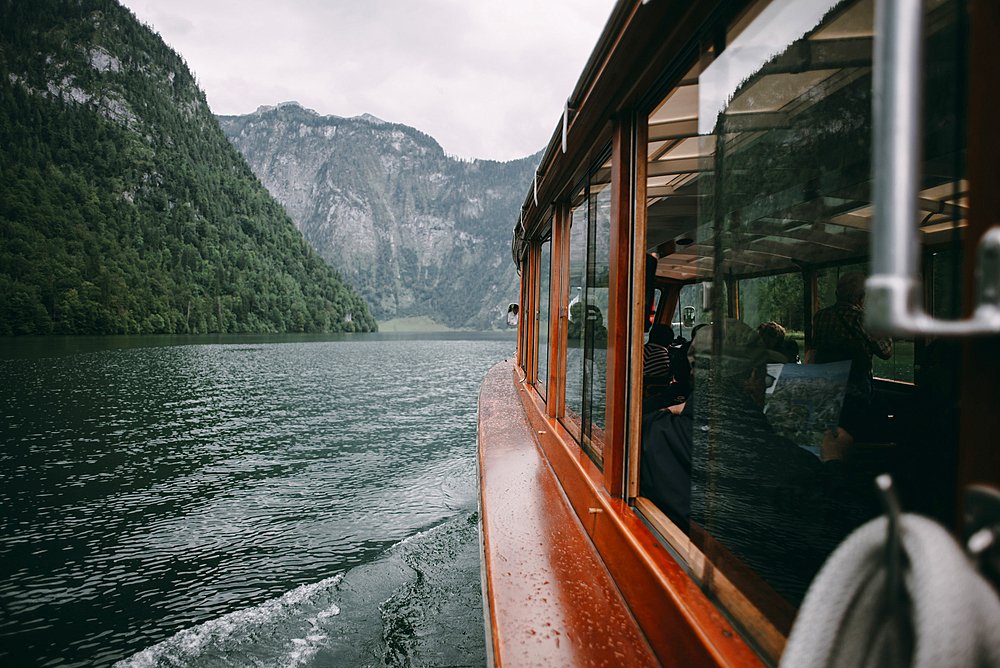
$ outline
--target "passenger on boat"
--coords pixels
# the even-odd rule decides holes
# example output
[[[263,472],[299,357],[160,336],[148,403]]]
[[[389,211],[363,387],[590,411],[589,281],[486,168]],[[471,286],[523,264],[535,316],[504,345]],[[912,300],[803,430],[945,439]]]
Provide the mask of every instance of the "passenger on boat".
[[[658,361],[649,357],[649,347],[661,347],[647,344],[644,348],[644,369],[649,373],[660,373],[659,369],[667,366],[667,375],[643,375],[643,398],[642,411],[643,415],[665,408],[684,403],[690,393],[691,383],[690,366],[686,358],[686,346],[671,345],[662,349],[666,354]],[[663,327],[663,325],[656,325],[653,327]]]
[[[686,400],[686,395],[683,403],[672,405],[661,397],[648,398],[643,405],[642,438],[642,450],[640,460],[640,493],[650,500],[682,530],[688,534],[690,522],[691,461],[693,445],[692,432],[694,402]],[[679,367],[675,372],[675,381],[690,391],[693,381],[693,345],[700,329],[707,327],[703,324],[693,330],[692,339],[676,350],[674,367],[678,367],[679,356],[683,356],[683,378]]]
[[[780,324],[774,321],[768,321],[758,325],[757,331],[768,350],[771,363],[799,363],[799,350],[796,341],[786,336],[786,329]]]
[[[643,415],[642,428],[642,450],[640,460],[640,494],[650,500],[676,525],[686,533],[690,531],[691,462],[693,443],[693,402],[689,401],[683,404],[652,411]]]
[[[643,349],[643,376],[668,380],[671,375],[671,362],[669,348],[674,338],[674,333],[670,325],[660,324],[654,324],[649,331],[648,340]]]
[[[696,376],[694,394],[691,519],[716,541],[762,577],[791,603],[796,606],[823,559],[847,534],[869,516],[868,496],[857,484],[843,460],[853,441],[844,430],[825,435],[818,457],[774,431],[763,412],[765,393],[766,351],[755,331],[737,320],[725,320],[718,329],[723,341],[712,350],[712,329],[706,329],[694,343]]]
[[[756,330],[768,352],[768,363],[784,364],[789,361],[783,352],[786,335],[786,331],[784,327],[775,321],[770,321],[759,324]]]
[[[767,352],[755,330],[737,320],[727,320],[722,327],[723,343],[712,358],[712,327],[698,332],[689,351],[696,379],[692,396],[683,406],[644,415],[639,493],[654,502],[680,529],[691,534],[693,521],[730,552],[758,573],[791,603],[796,604],[825,556],[864,516],[856,490],[841,461],[852,442],[847,432],[827,433],[819,458],[774,432],[763,413]]]
[[[857,271],[840,276],[836,290],[837,301],[833,306],[817,311],[814,317],[812,345],[813,362],[818,364],[848,360],[852,362],[840,423],[849,433],[865,441],[877,417],[871,412],[874,389],[872,366],[872,358],[874,354],[883,359],[889,359],[893,353],[892,339],[874,335],[867,331],[863,325],[865,298],[865,276]]]

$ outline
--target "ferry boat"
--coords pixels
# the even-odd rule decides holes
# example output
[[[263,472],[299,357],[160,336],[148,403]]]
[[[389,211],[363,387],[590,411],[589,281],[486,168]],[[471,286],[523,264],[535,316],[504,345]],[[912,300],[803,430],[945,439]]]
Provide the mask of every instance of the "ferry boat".
[[[478,434],[483,595],[490,665],[765,666],[780,662],[817,572],[852,533],[894,507],[932,518],[961,544],[973,529],[968,489],[975,484],[989,498],[1000,483],[1000,284],[1000,188],[1000,125],[989,117],[1000,81],[1000,4],[984,0],[620,0],[556,125],[514,227],[511,252],[521,279],[519,303],[510,307],[509,324],[518,326],[517,356],[492,368],[480,389]],[[644,376],[644,356],[666,351],[670,375]],[[830,339],[864,336],[863,350],[838,354]],[[888,513],[886,545],[900,537],[899,516]],[[889,473],[896,493],[877,492],[873,480]]]

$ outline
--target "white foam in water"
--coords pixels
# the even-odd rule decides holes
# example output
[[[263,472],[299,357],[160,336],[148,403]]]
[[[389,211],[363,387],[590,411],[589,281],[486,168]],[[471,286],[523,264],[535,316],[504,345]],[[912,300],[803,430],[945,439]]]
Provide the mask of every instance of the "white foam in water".
[[[340,614],[340,609],[336,604],[332,604],[330,608],[319,613],[317,617],[320,620],[335,616]]]
[[[237,611],[180,632],[168,639],[115,664],[115,668],[145,668],[160,665],[204,665],[205,654],[209,652],[216,657],[234,654],[243,656],[250,665],[258,663],[252,656],[259,654],[268,654],[269,664],[292,667],[302,665],[318,652],[327,636],[319,626],[320,621],[340,614],[340,607],[328,601],[315,600],[330,592],[343,578],[343,573],[316,583],[301,586],[280,597],[252,608]],[[226,665],[233,665],[232,656],[225,660]],[[317,606],[323,606],[318,612],[312,614]],[[274,654],[284,654],[275,661]],[[303,633],[305,637],[293,637]]]
[[[308,635],[303,639],[298,638],[292,639],[293,650],[289,656],[288,668],[293,668],[304,664],[315,655],[327,638],[326,634],[321,632]],[[314,629],[320,621],[340,614],[340,608],[335,604],[331,604],[328,608],[318,613],[315,617],[308,620]],[[340,575],[333,579],[339,581],[344,576]]]

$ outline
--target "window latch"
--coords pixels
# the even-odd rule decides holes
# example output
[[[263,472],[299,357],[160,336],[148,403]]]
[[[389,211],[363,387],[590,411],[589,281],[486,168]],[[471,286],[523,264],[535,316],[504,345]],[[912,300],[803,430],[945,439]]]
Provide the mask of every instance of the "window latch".
[[[955,336],[1000,334],[1000,226],[993,226],[980,240],[977,256],[976,275],[977,279],[976,308],[971,318],[955,321],[938,320],[927,313],[922,304],[918,271],[918,236],[916,203],[919,180],[921,134],[920,130],[923,3],[912,0],[877,0],[876,7],[873,117],[874,161],[874,213],[871,238],[872,275],[867,282],[866,327],[895,336],[911,334]]]

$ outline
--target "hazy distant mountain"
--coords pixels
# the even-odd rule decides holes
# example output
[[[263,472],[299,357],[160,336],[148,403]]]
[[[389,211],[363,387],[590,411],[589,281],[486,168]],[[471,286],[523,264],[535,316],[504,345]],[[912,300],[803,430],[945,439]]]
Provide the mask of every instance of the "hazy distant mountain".
[[[366,299],[377,319],[426,315],[447,326],[484,329],[499,326],[509,301],[517,301],[518,281],[510,255],[511,230],[540,155],[504,163],[481,160],[471,162],[450,158],[432,138],[410,127],[388,123],[367,114],[356,118],[321,116],[294,103],[260,108],[250,115],[219,117],[220,125],[276,200],[281,203],[309,242],[327,260],[334,264]]]
[[[153,32],[113,0],[0,0],[0,334],[298,331],[370,331],[377,327],[364,301],[312,249],[224,135],[184,61]]]

